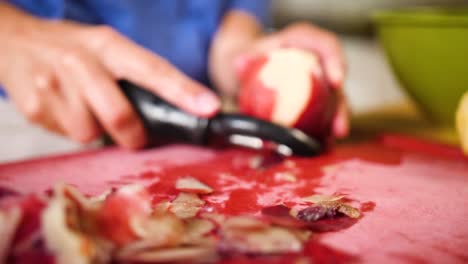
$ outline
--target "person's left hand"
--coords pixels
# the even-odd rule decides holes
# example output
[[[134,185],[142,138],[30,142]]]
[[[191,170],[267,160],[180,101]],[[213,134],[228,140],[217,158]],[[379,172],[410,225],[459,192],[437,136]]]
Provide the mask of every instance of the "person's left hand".
[[[342,138],[346,136],[349,132],[348,110],[345,98],[341,88],[343,84],[346,70],[344,59],[340,44],[336,36],[332,33],[319,28],[307,23],[297,23],[277,32],[257,38],[248,48],[246,52],[242,53],[235,61],[236,68],[238,72],[242,72],[245,67],[255,58],[272,50],[280,48],[291,47],[307,50],[314,52],[321,57],[323,64],[326,77],[332,87],[337,89],[340,100],[338,106],[337,111],[334,118],[332,131],[335,137]]]

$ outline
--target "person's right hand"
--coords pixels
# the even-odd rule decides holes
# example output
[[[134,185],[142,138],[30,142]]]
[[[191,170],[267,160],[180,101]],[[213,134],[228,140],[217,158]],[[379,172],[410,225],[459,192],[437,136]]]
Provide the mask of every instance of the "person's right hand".
[[[92,26],[60,21],[49,21],[33,18],[6,4],[0,4],[0,84],[4,86],[9,96],[24,115],[30,120],[50,130],[84,143],[97,139],[104,130],[120,145],[129,148],[140,148],[146,143],[146,139],[143,126],[137,115],[116,84],[118,79],[126,79],[147,89],[186,111],[201,116],[211,116],[219,110],[220,102],[214,93],[187,77],[162,58],[139,46],[107,26]]]

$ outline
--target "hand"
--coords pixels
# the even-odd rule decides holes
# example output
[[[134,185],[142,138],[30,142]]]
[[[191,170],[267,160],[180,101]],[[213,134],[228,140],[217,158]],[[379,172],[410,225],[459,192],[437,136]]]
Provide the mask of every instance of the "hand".
[[[343,84],[345,73],[345,68],[344,57],[338,40],[335,35],[306,23],[299,23],[292,25],[281,31],[264,36],[259,38],[251,44],[247,51],[237,57],[235,62],[237,72],[242,72],[248,64],[258,56],[272,50],[287,47],[293,47],[311,51],[317,53],[322,59],[326,76],[331,86],[337,90],[340,99],[337,111],[334,118],[333,127],[333,135],[339,138],[345,137],[349,132],[348,110],[344,96],[341,88]]]
[[[50,130],[67,136],[79,142],[88,142],[97,138],[104,130],[119,144],[127,148],[139,148],[146,144],[146,140],[143,126],[137,115],[116,84],[116,80],[126,79],[142,86],[181,108],[196,115],[209,116],[218,111],[220,103],[217,97],[209,90],[184,75],[162,58],[139,46],[110,28],[102,26],[89,26],[67,22],[39,20],[22,13],[6,4],[0,4],[0,48],[2,55],[0,62],[0,81],[19,110],[30,120]]]

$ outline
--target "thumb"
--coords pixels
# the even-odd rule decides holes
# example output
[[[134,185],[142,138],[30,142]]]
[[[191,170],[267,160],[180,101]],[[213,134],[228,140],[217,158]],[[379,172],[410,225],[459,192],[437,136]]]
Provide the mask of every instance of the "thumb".
[[[338,138],[345,138],[349,133],[350,128],[349,119],[349,113],[348,106],[346,102],[345,98],[340,89],[339,91],[338,106],[336,110],[335,115],[333,119],[332,128],[333,135]]]

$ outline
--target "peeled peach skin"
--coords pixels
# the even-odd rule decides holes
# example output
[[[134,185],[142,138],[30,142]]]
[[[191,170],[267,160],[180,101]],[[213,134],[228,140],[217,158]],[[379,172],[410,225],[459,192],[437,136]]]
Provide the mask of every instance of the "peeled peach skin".
[[[107,238],[121,246],[138,239],[138,237],[132,225],[132,221],[144,219],[151,213],[151,198],[148,192],[140,186],[132,186],[134,185],[121,188],[108,196],[105,201],[97,216],[101,233]]]
[[[312,53],[298,49],[289,48],[276,50],[251,62],[240,75],[239,109],[243,113],[284,126],[297,128],[310,135],[325,141],[330,137],[333,116],[336,110],[337,100],[335,91],[329,86],[324,76],[320,62],[318,57]]]

